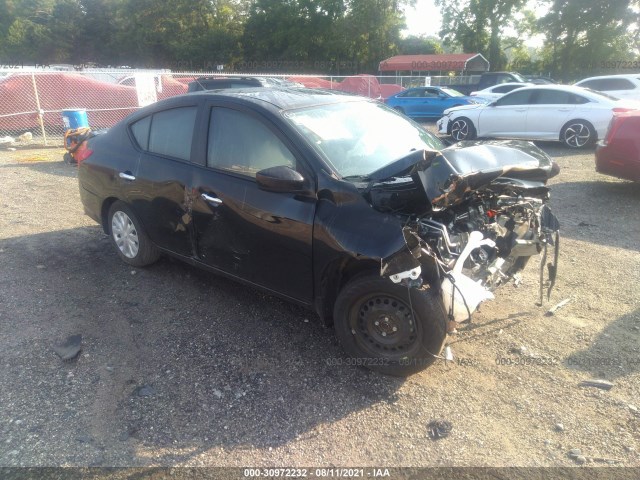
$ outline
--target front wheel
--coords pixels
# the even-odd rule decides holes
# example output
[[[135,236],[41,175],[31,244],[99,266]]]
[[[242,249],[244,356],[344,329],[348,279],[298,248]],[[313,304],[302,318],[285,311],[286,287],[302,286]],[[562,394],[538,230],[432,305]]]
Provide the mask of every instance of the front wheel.
[[[470,140],[474,139],[476,136],[476,132],[475,128],[473,124],[470,120],[465,117],[461,117],[454,120],[451,125],[450,132],[451,136],[457,141]]]
[[[440,295],[433,289],[426,287],[420,289],[410,288],[392,283],[390,279],[374,275],[368,275],[353,279],[341,290],[334,308],[334,319],[336,334],[349,358],[351,364],[360,365],[381,373],[398,376],[405,376],[422,370],[434,362],[441,350],[446,336],[446,316]]]
[[[561,130],[560,139],[568,148],[581,148],[590,146],[595,143],[597,135],[594,128],[589,122],[582,120],[574,120],[567,123]]]
[[[130,207],[122,201],[117,201],[109,208],[108,219],[108,223],[109,237],[119,256],[124,262],[137,267],[142,267],[153,263],[159,258],[160,253],[156,246],[153,244],[144,230],[141,223]]]

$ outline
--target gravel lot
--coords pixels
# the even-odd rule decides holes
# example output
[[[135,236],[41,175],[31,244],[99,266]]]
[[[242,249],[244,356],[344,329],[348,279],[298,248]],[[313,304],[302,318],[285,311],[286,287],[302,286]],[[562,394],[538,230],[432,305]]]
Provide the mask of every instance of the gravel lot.
[[[531,262],[519,287],[506,286],[450,341],[456,360],[447,364],[443,362],[405,380],[385,377],[345,363],[332,330],[323,328],[311,312],[166,258],[147,269],[133,269],[120,262],[100,228],[82,213],[74,167],[63,164],[61,149],[0,150],[0,466],[396,466],[640,466],[640,186],[594,173],[593,151],[573,152],[556,145],[542,145],[561,165],[562,173],[553,180],[552,207],[563,225],[558,285],[549,304],[537,307],[537,262]],[[53,349],[72,334],[82,334],[82,351],[77,359],[63,363]],[[427,424],[439,418],[452,423],[449,437],[433,441]],[[603,378],[615,384],[611,390],[579,386],[581,381]],[[544,316],[548,308],[566,298],[571,300],[553,316]],[[581,459],[569,458],[569,450],[581,449]]]

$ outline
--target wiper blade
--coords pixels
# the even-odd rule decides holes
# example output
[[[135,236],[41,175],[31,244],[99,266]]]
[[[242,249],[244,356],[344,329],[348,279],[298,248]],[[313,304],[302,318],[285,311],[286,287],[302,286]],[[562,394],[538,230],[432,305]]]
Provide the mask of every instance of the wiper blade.
[[[370,180],[370,177],[367,175],[350,175],[346,176],[342,177],[343,180],[352,181],[359,181],[366,182]]]

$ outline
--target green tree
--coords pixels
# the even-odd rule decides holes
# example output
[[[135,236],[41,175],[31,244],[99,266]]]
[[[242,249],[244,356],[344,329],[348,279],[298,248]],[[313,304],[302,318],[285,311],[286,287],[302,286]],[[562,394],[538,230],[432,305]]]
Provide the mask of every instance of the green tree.
[[[525,4],[527,0],[436,0],[436,4],[441,8],[443,19],[441,34],[448,45],[458,45],[466,53],[482,53],[489,60],[492,71],[503,69],[506,64],[507,60],[501,45],[501,38],[505,28],[512,26],[515,13]]]
[[[440,41],[435,37],[429,37],[412,35],[398,41],[398,54],[405,55],[434,54],[441,54],[443,51]]]
[[[612,73],[612,61],[635,59],[633,48],[638,46],[637,39],[632,38],[633,29],[638,27],[638,13],[631,9],[632,2],[628,0],[553,0],[550,5],[549,13],[540,19],[540,28],[546,33],[545,52],[546,60],[553,75],[564,81],[575,80],[590,74],[601,73]]]

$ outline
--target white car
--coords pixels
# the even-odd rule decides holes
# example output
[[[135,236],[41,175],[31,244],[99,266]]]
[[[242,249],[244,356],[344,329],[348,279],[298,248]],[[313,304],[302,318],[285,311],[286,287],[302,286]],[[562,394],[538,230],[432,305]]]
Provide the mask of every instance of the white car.
[[[497,85],[492,86],[482,90],[471,92],[469,96],[479,97],[477,98],[483,99],[489,102],[496,100],[506,94],[516,89],[528,86],[535,85],[532,83],[510,82],[508,83],[504,83]]]
[[[631,99],[640,101],[640,73],[635,74],[630,74],[612,75],[592,77],[584,79],[574,85],[602,92],[621,99]]]
[[[455,140],[468,140],[480,137],[554,141],[559,141],[572,148],[578,148],[594,144],[599,138],[603,138],[615,110],[619,111],[640,109],[640,103],[628,100],[620,100],[605,94],[573,86],[551,85],[539,85],[515,90],[488,104],[462,106],[444,110],[444,116],[436,123],[441,134],[451,135]]]

